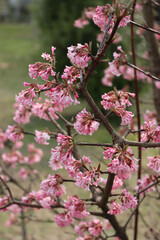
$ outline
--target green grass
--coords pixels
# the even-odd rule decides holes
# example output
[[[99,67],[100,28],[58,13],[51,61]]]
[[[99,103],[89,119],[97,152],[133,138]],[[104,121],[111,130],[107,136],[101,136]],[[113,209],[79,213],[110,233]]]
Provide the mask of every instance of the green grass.
[[[13,114],[13,110],[12,106],[14,103],[15,94],[16,94],[23,89],[23,81],[30,81],[28,74],[28,65],[33,62],[34,55],[39,49],[40,45],[36,43],[36,39],[34,33],[34,28],[32,25],[22,24],[18,25],[14,24],[0,24],[0,36],[1,34],[0,41],[0,103],[1,101],[0,108],[0,123],[1,127],[5,127],[11,122],[11,118]]]

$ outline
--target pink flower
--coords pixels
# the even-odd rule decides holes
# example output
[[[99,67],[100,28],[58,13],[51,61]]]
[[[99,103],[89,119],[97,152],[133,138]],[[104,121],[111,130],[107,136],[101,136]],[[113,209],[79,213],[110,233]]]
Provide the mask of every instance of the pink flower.
[[[5,163],[9,163],[12,168],[13,166],[13,169],[16,165],[16,163],[18,163],[24,160],[24,158],[20,151],[16,151],[12,149],[10,152],[4,153],[2,154],[2,158]]]
[[[9,203],[9,197],[8,196],[5,196],[3,198],[0,198],[0,208],[3,208],[3,210],[0,210],[1,211],[3,212],[9,210],[6,207],[3,206],[7,205]],[[4,207],[4,208],[3,207]]]
[[[75,228],[76,233],[82,237],[84,237],[85,233],[85,232],[88,228],[88,225],[86,221],[82,221],[78,223],[80,224],[78,225],[76,225]]]
[[[71,62],[76,65],[80,68],[84,68],[88,66],[88,61],[92,58],[89,56],[88,58],[89,51],[89,47],[87,43],[84,44],[86,45],[82,45],[79,43],[78,42],[77,47],[72,45],[73,46],[68,47],[68,53],[67,55]]]
[[[90,113],[88,112],[84,109],[78,114],[77,114],[76,118],[76,122],[74,123],[74,127],[76,131],[80,134],[88,135],[92,135],[94,131],[98,130],[99,124],[98,122],[94,120],[94,116]]]
[[[112,189],[113,190],[119,189],[123,184],[123,181],[116,176],[115,176],[113,184]]]
[[[48,196],[55,197],[55,198],[64,194],[65,194],[65,187],[60,185],[63,183],[63,178],[58,174],[53,175],[55,176],[48,175],[47,179],[46,179],[41,182],[41,188]]]
[[[30,165],[40,162],[41,159],[43,155],[43,151],[41,149],[37,148],[36,148],[34,144],[28,144],[28,155],[29,156],[25,157],[24,161],[25,163]]]
[[[108,68],[104,70],[104,76],[101,81],[103,82],[101,83],[105,86],[111,87],[112,85],[112,81],[114,77],[113,73],[112,72],[110,67],[108,67]]]
[[[89,212],[86,211],[86,204],[83,200],[79,199],[77,195],[73,195],[75,196],[68,196],[68,200],[70,201],[65,201],[65,205],[64,205],[67,210],[69,211],[71,216],[75,218],[85,218],[89,216],[90,215]]]
[[[114,149],[107,148],[105,152],[104,150],[104,156],[108,161],[110,157],[112,161],[109,165],[108,163],[108,171],[113,173],[116,174],[117,174],[118,178],[122,179],[122,180],[130,177],[130,174],[137,170],[138,166],[134,163],[137,162],[137,159],[135,159],[134,155],[132,152],[131,148],[126,149],[125,146],[123,149],[117,148],[112,148]]]
[[[121,214],[122,212],[121,205],[120,205],[115,201],[111,201],[110,206],[110,210],[108,212],[109,214],[114,215]]]
[[[16,103],[14,106],[16,110],[14,114],[14,118],[13,118],[15,122],[17,122],[19,124],[26,124],[30,122],[30,118],[31,114],[30,110],[23,105],[21,104]]]
[[[88,223],[89,227],[88,230],[91,235],[95,237],[99,237],[101,235],[103,228],[102,224],[99,219],[96,218],[94,219],[90,222],[89,221],[89,225]]]
[[[122,194],[121,193],[120,198],[122,206],[122,210],[124,210],[134,208],[137,206],[138,202],[136,197],[133,197],[129,192],[128,193],[126,189],[123,189]]]
[[[55,168],[59,161],[60,164],[59,167],[63,162],[63,164],[67,164],[68,160],[69,162],[71,158],[72,159],[73,144],[73,140],[72,137],[63,135],[59,133],[57,138],[58,146],[54,149],[51,150],[52,155],[51,158],[50,162],[50,166],[54,166],[55,164]]]
[[[6,131],[6,134],[9,140],[15,142],[20,140],[23,139],[24,135],[23,137],[23,129],[18,126],[19,125],[14,125],[12,126],[8,125],[8,127]]]
[[[48,133],[47,132],[35,130],[35,137],[36,135],[35,140],[40,144],[47,145],[50,143],[46,142],[50,140],[50,137]]]
[[[10,218],[6,223],[7,228],[8,227],[18,222],[18,220],[13,212],[12,214],[11,212]]]
[[[111,91],[106,94],[102,95],[103,102],[102,100],[101,103],[105,110],[108,109],[108,110],[112,108],[115,109],[118,107],[121,107],[126,108],[126,106],[130,106],[132,105],[130,101],[129,100],[129,96],[134,97],[135,95],[136,94],[122,91],[113,92],[115,91]]]
[[[107,26],[109,18],[110,15],[112,10],[113,10],[110,4],[105,4],[107,5],[100,7],[102,6],[97,6],[96,10],[96,14],[93,16],[93,20],[95,24],[99,26],[101,30],[102,31],[104,32],[105,31],[105,27]],[[112,19],[110,26],[114,25],[113,24],[113,21]]]
[[[69,66],[66,66],[62,75],[63,76],[61,76],[64,81],[68,81],[67,82],[68,85],[72,85],[78,80],[76,79],[80,79],[80,74],[78,69],[73,66],[67,67]]]
[[[31,107],[32,103],[33,105],[33,100],[36,96],[36,91],[39,91],[39,88],[37,84],[31,84],[24,82],[24,86],[30,86],[30,88],[28,89],[23,90],[17,97],[16,95],[16,103],[17,101],[20,105],[21,104],[27,108]]]
[[[48,99],[45,99],[45,102],[36,102],[36,103],[32,105],[32,109],[31,110],[33,115],[34,115],[40,118],[40,119],[44,119],[48,121],[52,121],[51,120],[48,115],[49,114],[51,118],[56,119],[58,119],[58,116],[56,115],[56,111],[60,111],[59,112],[62,110],[59,105],[56,105],[55,103]]]
[[[144,122],[144,128],[143,126],[144,131],[141,134],[141,138],[142,142],[144,142],[150,140],[154,142],[160,142],[160,126],[156,126],[155,122],[153,121],[146,121],[148,122]]]
[[[0,149],[4,148],[4,144],[7,139],[7,136],[5,132],[4,134],[1,128],[0,129]]]
[[[20,178],[25,179],[26,179],[29,174],[29,173],[26,169],[22,167],[19,172],[19,174]]]
[[[134,115],[133,113],[126,110],[123,108],[119,107],[115,109],[114,111],[119,117],[120,115],[122,122],[121,120],[121,125],[128,125],[132,119]]]
[[[116,76],[120,76],[121,74],[120,70],[120,66],[125,64],[127,60],[126,61],[126,56],[124,52],[121,47],[122,46],[118,46],[117,49],[117,51],[118,49],[120,53],[115,52],[113,53],[114,59],[112,62],[109,62],[109,65],[111,73]]]
[[[81,172],[82,171],[77,171],[75,175],[75,180],[76,180],[75,184],[79,187],[80,187],[86,190],[89,190],[89,187],[92,185],[98,186],[98,182],[100,181],[100,173],[99,175],[98,173],[96,177],[96,171],[95,169],[90,169],[92,170]]]
[[[52,205],[55,205],[56,202],[52,199],[50,198],[52,197],[49,196],[42,198],[39,202],[43,208],[48,209],[50,210]]]
[[[155,156],[153,157],[148,157],[149,163],[147,164],[149,168],[158,173],[159,171],[160,173],[160,156]]]
[[[52,47],[52,57],[48,54],[47,53],[43,53],[41,56],[48,61],[49,61],[49,63],[45,63],[37,62],[34,64],[30,64],[29,67],[29,76],[34,79],[36,79],[40,76],[43,80],[48,80],[49,76],[52,75],[50,76],[55,76],[55,72],[53,70],[55,66],[55,59],[54,52],[56,48],[54,47]]]
[[[154,183],[155,179],[153,176],[150,176],[146,175],[140,179],[139,178],[137,183],[139,184],[135,187],[135,189],[138,193],[139,192],[143,190],[149,186],[153,183]],[[146,193],[151,191],[151,192],[155,191],[155,188],[153,187],[151,187],[141,193],[143,195]]]
[[[71,217],[70,212],[65,212],[60,214],[59,214],[55,216],[55,221],[59,227],[64,227],[69,225],[73,223],[74,219]]]
[[[75,19],[74,26],[78,28],[83,28],[84,26],[89,24],[88,20],[84,18],[80,18],[76,20]]]

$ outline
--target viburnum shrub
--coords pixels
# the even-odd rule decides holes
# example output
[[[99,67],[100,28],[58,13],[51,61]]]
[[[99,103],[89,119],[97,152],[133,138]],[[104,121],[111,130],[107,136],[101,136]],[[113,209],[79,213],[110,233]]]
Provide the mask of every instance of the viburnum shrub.
[[[131,220],[135,215],[134,239],[137,239],[138,231],[138,225],[139,207],[143,200],[153,193],[153,198],[160,198],[160,193],[158,188],[160,181],[160,158],[157,154],[157,150],[160,146],[160,128],[157,124],[158,115],[147,110],[144,116],[144,123],[140,124],[139,97],[137,80],[152,82],[155,87],[159,88],[160,79],[141,68],[136,67],[133,28],[134,24],[145,30],[151,34],[155,33],[159,36],[159,32],[151,28],[135,23],[133,19],[135,11],[140,11],[142,6],[131,0],[127,5],[123,5],[117,1],[113,1],[112,5],[108,4],[94,8],[85,9],[81,18],[75,21],[75,26],[81,28],[88,24],[91,19],[99,27],[102,32],[98,37],[99,44],[97,48],[97,54],[93,57],[91,43],[82,44],[78,42],[76,46],[69,46],[67,55],[70,61],[71,66],[65,66],[63,73],[56,73],[56,47],[52,45],[51,54],[42,53],[43,62],[38,62],[29,65],[29,76],[33,79],[30,83],[24,82],[25,89],[16,96],[14,124],[7,127],[6,131],[0,130],[0,147],[2,151],[0,166],[0,185],[1,189],[0,208],[1,212],[7,211],[11,213],[10,220],[6,222],[8,226],[19,223],[18,215],[21,214],[21,221],[23,232],[23,239],[27,239],[24,231],[27,213],[31,209],[43,209],[55,213],[52,220],[61,228],[71,225],[74,229],[77,240],[119,239],[126,240],[131,238],[126,230]],[[128,62],[127,53],[123,51],[120,45],[113,54],[113,60],[108,60],[102,83],[107,86],[114,87],[102,94],[101,107],[99,108],[96,101],[87,90],[87,86],[92,83],[92,77],[98,65],[105,61],[105,54],[110,45],[123,39],[117,34],[119,26],[125,30],[127,24],[131,24],[131,37],[133,64]],[[41,160],[43,153],[41,145],[49,145],[51,149],[51,156],[49,161],[50,171],[45,174],[46,178],[42,179],[35,166]],[[121,74],[125,80],[134,80],[135,86],[135,93],[131,92],[126,89],[116,89],[112,82],[114,76],[119,77]],[[62,111],[74,104],[81,104],[82,99],[86,101],[86,108],[82,107],[76,116],[71,116],[71,121],[65,118]],[[31,115],[47,121],[41,130],[37,130],[35,125],[35,132],[29,132],[25,130],[25,125],[31,122]],[[95,131],[102,131],[103,128],[103,137],[110,135],[111,139],[110,143],[104,142],[85,142],[85,135],[89,135],[90,140]],[[96,160],[84,154],[80,154],[80,148],[87,146],[93,147],[92,152],[96,152],[96,148],[101,148],[102,153]],[[144,163],[145,168],[149,168],[148,174],[142,168],[142,150],[155,148],[156,156],[148,156]],[[35,143],[29,143],[27,149],[28,153],[24,156],[21,150],[23,145],[22,141],[29,134],[41,147],[36,147]],[[110,115],[115,116],[120,119],[120,127],[113,128]],[[55,129],[54,133],[48,129],[48,120],[52,123]],[[84,142],[78,141],[77,135],[84,135]],[[135,113],[128,108],[136,102]],[[138,136],[138,140],[131,141],[133,133]],[[20,190],[15,192],[10,183],[14,184]],[[52,146],[53,138],[57,141],[57,146]],[[153,9],[144,2],[144,8]],[[137,184],[129,184],[134,181],[137,174]],[[152,230],[153,236],[158,236],[156,231]],[[134,154],[136,149],[138,149],[138,158]],[[100,79],[97,79],[100,88],[101,84]],[[66,182],[70,187],[67,191]],[[119,214],[121,221],[116,219]],[[76,195],[73,190],[77,188]],[[29,188],[25,187],[29,182]],[[12,172],[17,173],[16,177]],[[38,185],[39,189],[35,191]],[[83,194],[80,193],[83,188]]]

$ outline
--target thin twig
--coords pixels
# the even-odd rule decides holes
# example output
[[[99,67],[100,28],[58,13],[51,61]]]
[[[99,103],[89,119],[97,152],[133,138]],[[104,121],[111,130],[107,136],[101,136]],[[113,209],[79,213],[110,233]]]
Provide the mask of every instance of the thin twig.
[[[109,19],[106,27],[105,30],[103,38],[99,48],[97,52],[98,55],[102,50],[104,46],[105,40],[107,36],[108,32],[109,31],[111,22],[113,17],[113,12],[109,17]]]
[[[142,25],[131,20],[130,19],[130,23],[143,29],[147,31],[149,31],[156,34],[160,35],[160,32],[151,28],[146,25],[147,26]]]
[[[135,65],[128,62],[126,64],[131,67],[137,70],[147,76],[151,78],[156,81],[160,81],[160,78],[157,77],[148,72],[146,72],[140,68],[136,66]]]

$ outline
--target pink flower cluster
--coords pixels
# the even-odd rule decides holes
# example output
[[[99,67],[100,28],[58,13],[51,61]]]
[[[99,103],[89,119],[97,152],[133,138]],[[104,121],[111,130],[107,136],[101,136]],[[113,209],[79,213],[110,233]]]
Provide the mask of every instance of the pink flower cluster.
[[[23,105],[18,103],[17,102],[14,106],[16,110],[15,109],[14,118],[13,117],[14,121],[18,123],[19,124],[26,124],[30,122],[31,112],[30,110]]]
[[[138,179],[137,186],[136,185],[135,190],[138,192],[143,191],[141,194],[143,195],[147,193],[147,192],[151,192],[155,191],[155,188],[153,187],[149,187],[150,185],[154,183],[156,179],[155,178],[154,176],[148,176],[147,174],[140,179]],[[148,188],[145,190],[143,189]]]
[[[55,216],[55,221],[59,227],[64,227],[69,225],[75,220],[72,218],[77,218],[79,219],[88,217],[90,215],[89,212],[86,211],[86,204],[83,200],[79,199],[77,195],[73,195],[75,196],[68,196],[68,200],[70,201],[65,201],[64,207],[69,211],[67,211],[62,213]]]
[[[114,112],[119,116],[120,116],[122,120],[121,125],[125,125],[129,124],[131,120],[134,115],[133,113],[126,110],[125,111],[126,106],[128,106],[132,105],[129,101],[129,96],[135,97],[134,96],[136,95],[133,93],[125,92],[121,91],[113,92],[115,91],[111,91],[106,94],[102,95],[102,99],[101,103],[105,110],[107,109],[107,110],[111,109]]]
[[[131,148],[126,149],[125,146],[123,149],[115,147],[116,148],[109,148],[108,146],[104,152],[104,156],[106,160],[112,160],[111,163],[108,164],[108,171],[113,173],[116,174],[117,174],[118,178],[122,179],[122,180],[130,177],[131,173],[132,173],[137,170],[138,166],[134,163],[137,162],[137,159],[135,159],[134,155],[132,152]]]
[[[7,139],[7,136],[5,132],[3,132],[3,131],[0,127],[0,149],[4,148],[4,144]]]
[[[85,240],[89,239],[87,240],[95,239],[99,239],[99,237],[101,237],[103,231],[111,228],[111,225],[110,225],[108,220],[105,220],[103,224],[99,219],[95,218],[91,221],[86,222],[86,221],[79,222],[79,225],[76,225],[75,228],[76,233],[81,237],[76,239],[78,240],[79,239]]]
[[[50,136],[47,132],[35,130],[35,135],[36,137],[35,138],[36,142],[40,143],[38,144],[48,145],[49,144],[48,141],[50,140]]]
[[[144,130],[141,134],[141,138],[142,142],[149,141],[151,140],[153,142],[160,142],[160,126],[157,126],[154,121],[146,121],[148,122],[144,122],[143,129]]]
[[[68,53],[67,55],[71,62],[72,63],[76,65],[76,66],[80,68],[84,68],[88,67],[88,62],[91,58],[92,57],[88,56],[90,53],[89,47],[87,43],[84,44],[86,45],[83,45],[79,43],[78,42],[77,46],[73,46],[73,45],[69,47],[68,48]]]
[[[8,127],[6,131],[6,134],[9,140],[15,142],[23,139],[24,135],[23,137],[23,130],[20,126],[16,125],[10,126],[9,124]]]
[[[24,82],[24,86],[30,86],[29,89],[26,89],[21,92],[21,94],[20,92],[18,96],[16,96],[16,102],[17,102],[22,105],[26,107],[26,108],[30,108],[32,106],[33,102],[33,100],[36,96],[36,91],[39,91],[39,88],[37,84],[32,84]]]
[[[65,205],[64,203],[65,208],[69,211],[71,216],[75,218],[85,218],[89,216],[90,215],[89,212],[86,211],[86,204],[83,200],[79,199],[77,195],[73,195],[75,196],[68,196],[68,201],[65,201]]]
[[[98,129],[99,125],[99,123],[98,122],[94,120],[94,116],[90,113],[85,110],[87,109],[83,109],[80,113],[77,114],[76,118],[76,122],[74,124],[74,129],[80,134],[88,135],[92,135],[94,131],[95,132]]]
[[[121,202],[121,204],[119,204],[114,200],[111,201],[110,206],[110,211],[109,209],[108,213],[114,215],[121,214],[123,210],[125,210],[129,209],[134,208],[136,207],[138,202],[137,203],[137,198],[132,196],[126,189],[123,189],[122,194],[120,194],[119,198]]]
[[[41,56],[48,61],[49,61],[49,63],[45,63],[37,62],[34,64],[30,64],[29,67],[29,76],[34,79],[37,79],[37,77],[41,77],[44,80],[48,80],[50,75],[53,76],[55,76],[55,72],[53,70],[55,66],[55,56],[54,52],[56,48],[54,47],[52,47],[52,57],[49,55],[51,54],[43,53]]]
[[[111,5],[109,4],[104,5],[106,6],[97,6],[96,10],[96,14],[93,16],[93,20],[95,24],[99,26],[101,30],[102,31],[104,32],[109,20],[109,16],[110,16],[112,12],[113,14],[113,9]],[[125,27],[129,21],[130,20],[130,16],[126,16],[128,15],[124,16],[123,18],[120,22],[119,27]],[[114,23],[117,19],[117,17],[115,14],[114,17],[111,21],[110,26],[110,30],[109,32],[110,34],[112,27],[113,29]],[[121,13],[122,15],[125,9],[125,6],[123,5],[119,5],[119,8],[121,8]]]
[[[47,179],[43,180],[41,183],[41,188],[47,195],[55,198],[58,197],[63,196],[61,195],[65,194],[65,188],[62,184],[62,187],[61,185],[63,182],[63,178],[58,174],[53,175],[55,176],[48,175]]]
[[[73,145],[73,141],[71,137],[70,136],[66,136],[59,133],[57,138],[58,146],[54,149],[51,150],[51,153],[52,155],[49,163],[51,168],[54,170],[56,170],[62,168],[62,165],[60,164],[67,164],[72,158]]]
[[[149,163],[147,164],[149,168],[158,173],[160,172],[160,156],[155,156],[151,157],[148,157]]]

